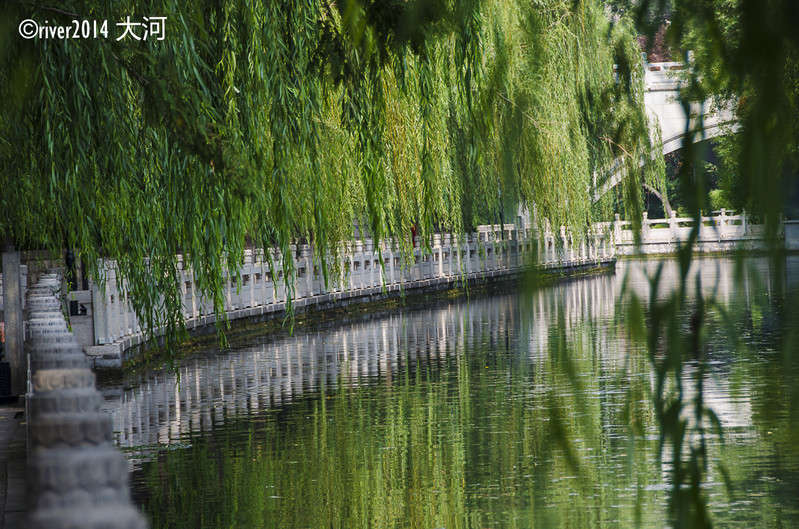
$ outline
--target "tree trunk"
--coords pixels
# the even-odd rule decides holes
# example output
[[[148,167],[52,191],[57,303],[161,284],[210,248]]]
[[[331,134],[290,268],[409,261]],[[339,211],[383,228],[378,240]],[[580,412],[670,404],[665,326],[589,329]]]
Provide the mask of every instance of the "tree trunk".
[[[667,196],[667,195],[664,191],[663,195],[654,188],[648,184],[644,183],[643,185],[645,189],[658,198],[662,203],[665,212],[667,217],[671,217],[673,211]]]

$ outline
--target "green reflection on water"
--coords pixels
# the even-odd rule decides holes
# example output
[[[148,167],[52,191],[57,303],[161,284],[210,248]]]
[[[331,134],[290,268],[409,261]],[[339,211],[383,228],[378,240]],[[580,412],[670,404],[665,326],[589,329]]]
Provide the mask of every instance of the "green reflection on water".
[[[633,520],[637,486],[658,483],[661,477],[637,457],[633,473],[627,464],[621,429],[602,417],[604,407],[623,409],[624,393],[614,382],[606,383],[604,391],[618,394],[595,400],[579,414],[563,413],[554,419],[549,410],[573,410],[578,397],[556,389],[568,383],[539,371],[512,367],[505,351],[472,351],[467,362],[450,357],[441,365],[427,365],[406,373],[392,386],[380,385],[338,389],[300,400],[279,411],[266,412],[246,420],[234,419],[212,432],[191,437],[192,448],[162,452],[154,462],[145,465],[146,501],[155,526],[212,527],[516,527],[549,526],[556,521],[574,527]],[[557,437],[564,435],[576,441],[569,451],[577,466],[571,465],[565,451],[557,447]],[[592,394],[600,391],[595,382],[583,390]],[[655,500],[645,510],[658,512]]]
[[[455,302],[455,320],[479,329],[471,343],[443,349],[433,341],[425,350],[416,352],[416,362],[403,362],[370,378],[341,375],[336,383],[326,383],[285,405],[215,420],[212,428],[183,437],[186,448],[157,451],[134,476],[134,491],[156,527],[363,527],[474,528],[667,526],[669,457],[658,458],[658,432],[651,403],[652,376],[646,352],[630,345],[623,309],[606,314],[577,310],[567,301],[572,294],[592,291],[573,287],[603,278],[593,278],[541,290],[530,307],[514,294],[472,301],[504,315],[493,322],[474,321],[469,303]],[[790,391],[784,384],[786,364],[778,352],[757,341],[765,317],[762,306],[746,304],[737,311],[751,344],[740,350],[727,346],[718,325],[711,325],[708,395],[718,398],[727,443],[709,438],[710,459],[724,466],[735,488],[730,497],[714,465],[706,486],[717,526],[774,527],[799,523],[799,448]],[[548,323],[543,328],[533,322],[536,314]],[[736,293],[730,299],[749,299]],[[591,303],[589,296],[577,306]]]

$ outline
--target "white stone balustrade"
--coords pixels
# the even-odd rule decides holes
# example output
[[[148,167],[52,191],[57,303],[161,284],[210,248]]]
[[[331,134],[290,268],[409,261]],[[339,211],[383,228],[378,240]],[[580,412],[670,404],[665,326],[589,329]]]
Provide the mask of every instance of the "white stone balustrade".
[[[393,241],[385,241],[380,247],[384,266],[380,267],[380,257],[371,240],[356,241],[345,248],[345,260],[348,264],[344,277],[332,278],[329,286],[325,288],[320,262],[313,255],[312,249],[305,245],[290,248],[296,274],[293,286],[293,305],[298,308],[313,304],[328,305],[363,298],[370,299],[402,290],[435,288],[439,285],[518,273],[535,258],[542,268],[564,268],[594,264],[611,259],[613,245],[606,242],[604,233],[597,232],[579,241],[562,229],[557,235],[551,232],[539,233],[528,227],[520,234],[514,224],[500,226],[480,226],[477,233],[460,236],[453,234],[436,234],[431,237],[429,250],[418,237],[407,262]],[[93,284],[91,313],[94,321],[94,343],[83,344],[98,368],[119,365],[125,351],[142,343],[145,338],[126,293],[117,291],[115,264],[109,260],[105,292]],[[238,277],[225,277],[226,293],[226,315],[228,319],[254,318],[286,310],[286,288],[282,266],[284,257],[278,252],[271,252],[273,271],[261,250],[246,250]],[[183,296],[183,312],[188,330],[214,324],[213,303],[200,294],[189,266],[179,258]]]
[[[410,255],[404,258],[394,241],[383,241],[378,254],[370,239],[346,245],[344,256],[348,265],[343,278],[332,278],[328,287],[324,285],[320,264],[307,245],[292,249],[296,278],[294,285],[294,307],[310,305],[330,306],[337,303],[349,303],[360,298],[371,299],[403,290],[438,288],[442,285],[517,273],[534,259],[541,268],[556,269],[598,263],[618,255],[673,253],[681,242],[686,242],[693,227],[693,219],[673,216],[667,219],[642,219],[641,246],[635,246],[631,223],[627,221],[600,223],[584,238],[577,238],[564,229],[537,231],[527,226],[521,231],[515,225],[481,226],[476,233],[463,235],[447,234],[433,235],[428,253],[419,237]],[[79,299],[87,314],[73,317],[72,325],[86,326],[77,338],[98,366],[120,366],[124,351],[144,342],[141,325],[133,311],[128,294],[117,289],[115,262],[109,260],[105,263],[106,275],[105,290],[92,285],[91,291],[68,292],[68,299]],[[238,277],[226,278],[226,315],[229,320],[267,316],[286,310],[286,287],[282,268],[283,255],[272,250],[267,258],[261,250],[246,250]],[[725,252],[740,247],[747,249],[766,249],[765,225],[752,223],[746,214],[735,214],[723,210],[703,219],[695,249],[699,252]],[[201,295],[188,262],[179,259],[183,297],[183,311],[187,328],[193,329],[215,324],[213,302]],[[786,224],[781,221],[779,238]],[[269,259],[275,267],[270,270]]]
[[[611,228],[616,255],[631,255],[636,253],[649,254],[667,254],[675,252],[679,245],[686,242],[694,228],[694,219],[689,217],[677,217],[673,211],[671,217],[664,219],[649,219],[645,212],[642,221],[640,247],[635,245],[632,223],[628,221],[621,221],[617,214],[614,223],[604,223],[599,226],[604,229]],[[722,208],[717,214],[702,217],[697,240],[695,246],[695,251],[702,253],[709,252],[726,252],[740,247],[751,250],[767,249],[769,241],[765,239],[766,229],[765,224],[752,224],[746,213],[733,214]],[[777,235],[779,245],[783,242],[783,223],[781,220]]]

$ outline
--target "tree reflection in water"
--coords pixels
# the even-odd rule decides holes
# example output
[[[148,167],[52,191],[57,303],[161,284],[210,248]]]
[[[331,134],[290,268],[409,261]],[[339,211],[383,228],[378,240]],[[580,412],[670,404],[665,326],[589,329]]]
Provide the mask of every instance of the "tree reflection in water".
[[[649,281],[659,262],[620,262],[618,273],[556,283],[531,293],[507,293],[439,303],[276,339],[263,338],[250,346],[226,352],[211,351],[188,358],[180,369],[180,385],[173,372],[150,372],[106,388],[120,445],[128,448],[134,469],[134,490],[156,527],[530,527],[663,526],[668,518],[675,459],[668,442],[659,458],[660,427],[652,396],[659,377],[650,350],[634,336],[636,311],[630,291],[649,303]],[[696,375],[701,373],[703,400],[719,416],[725,443],[709,428],[702,439],[710,465],[703,491],[716,524],[769,527],[799,522],[799,451],[794,423],[796,391],[786,377],[797,368],[777,344],[785,305],[777,302],[766,260],[752,259],[739,276],[733,260],[699,260],[692,265],[701,274],[703,297],[718,302],[704,304],[707,337],[703,362],[687,362],[682,374],[683,402],[691,402]],[[659,300],[663,301],[679,276],[676,262],[663,264]],[[688,291],[681,324],[690,325],[693,310],[700,306],[695,292]],[[667,379],[665,395],[672,400],[679,384]],[[797,261],[788,260],[788,277],[795,277]],[[698,440],[695,429],[685,435],[690,442]],[[723,485],[726,479],[734,486],[731,496]]]

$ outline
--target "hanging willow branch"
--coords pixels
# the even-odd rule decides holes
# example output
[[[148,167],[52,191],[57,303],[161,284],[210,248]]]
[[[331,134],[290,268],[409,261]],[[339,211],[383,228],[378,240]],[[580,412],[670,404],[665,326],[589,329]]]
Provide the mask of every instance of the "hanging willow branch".
[[[595,138],[608,137],[635,155],[650,146],[642,111],[640,80],[633,71],[622,83],[613,78],[613,62],[635,65],[638,57],[630,25],[610,23],[600,2],[470,0],[465,2],[380,0],[211,2],[163,0],[149,4],[147,13],[131,13],[129,2],[65,1],[59,14],[44,6],[1,2],[3,30],[27,18],[65,25],[73,18],[117,20],[147,16],[167,16],[165,40],[3,40],[0,47],[0,231],[11,234],[21,248],[78,248],[97,281],[106,277],[103,258],[113,264],[119,284],[148,332],[165,326],[169,350],[183,337],[181,270],[191,268],[196,286],[218,314],[224,314],[227,289],[235,286],[245,247],[264,251],[276,279],[282,273],[291,298],[295,244],[309,240],[327,282],[342,272],[342,244],[354,238],[354,225],[377,242],[390,239],[407,253],[411,226],[418,225],[425,242],[436,228],[461,232],[514,216],[519,203],[538,212],[539,219],[584,228],[601,213],[584,199],[592,173],[612,163],[615,150]]]

